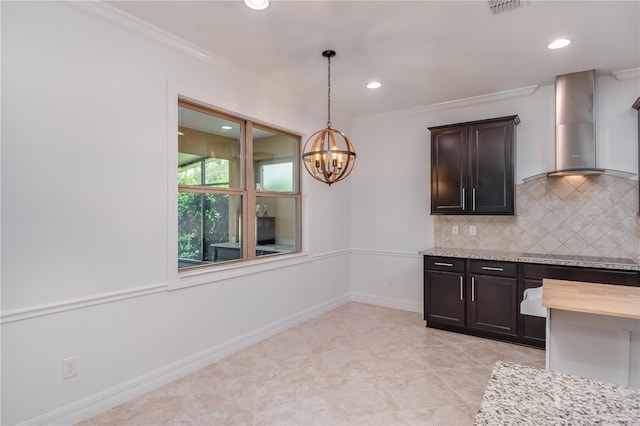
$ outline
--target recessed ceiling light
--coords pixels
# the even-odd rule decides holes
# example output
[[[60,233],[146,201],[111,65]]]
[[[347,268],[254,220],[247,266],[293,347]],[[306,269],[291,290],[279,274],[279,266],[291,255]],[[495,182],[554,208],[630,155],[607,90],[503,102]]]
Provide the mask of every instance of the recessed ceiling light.
[[[225,125],[220,127],[222,128],[220,129],[225,130],[230,130],[233,128],[230,126]]]
[[[262,10],[266,9],[269,5],[269,1],[267,0],[244,0],[245,5],[250,8],[256,10]]]
[[[178,135],[180,136],[184,136],[184,133],[180,131],[178,131]]]
[[[366,87],[370,89],[376,89],[381,87],[382,85],[380,82],[376,81],[372,81],[368,83],[367,83]]]
[[[547,47],[550,49],[559,49],[568,46],[571,42],[571,40],[567,39],[557,39],[550,43]]]

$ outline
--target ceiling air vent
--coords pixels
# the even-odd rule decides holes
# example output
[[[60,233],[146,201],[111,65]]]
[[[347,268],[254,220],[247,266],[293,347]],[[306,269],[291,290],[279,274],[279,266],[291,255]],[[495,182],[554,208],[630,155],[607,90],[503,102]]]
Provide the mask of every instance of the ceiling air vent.
[[[488,0],[489,7],[492,14],[498,14],[504,12],[510,11],[521,6],[521,0]]]

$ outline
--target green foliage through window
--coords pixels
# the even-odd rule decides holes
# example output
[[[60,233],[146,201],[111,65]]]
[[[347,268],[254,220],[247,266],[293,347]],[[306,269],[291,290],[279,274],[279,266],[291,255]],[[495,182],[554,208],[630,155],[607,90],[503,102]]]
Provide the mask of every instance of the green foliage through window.
[[[214,255],[211,251],[211,244],[223,242],[227,242],[229,238],[229,196],[222,194],[209,194],[179,191],[178,196],[178,258],[183,259],[202,261],[213,261]],[[229,160],[208,158],[197,160],[178,168],[178,185],[208,185],[228,188]]]
[[[224,194],[208,194],[188,192],[178,192],[178,258],[201,261],[214,261],[214,255],[211,251],[211,244],[229,241],[229,196]]]

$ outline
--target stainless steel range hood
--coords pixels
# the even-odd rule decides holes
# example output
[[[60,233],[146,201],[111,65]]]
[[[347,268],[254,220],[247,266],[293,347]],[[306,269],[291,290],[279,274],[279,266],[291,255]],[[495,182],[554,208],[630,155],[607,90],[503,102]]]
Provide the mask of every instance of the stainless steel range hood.
[[[577,175],[595,175],[605,173],[629,177],[634,175],[624,172],[596,167],[596,145],[595,70],[590,70],[557,76],[555,80],[556,118],[556,141],[555,170],[545,174],[550,177]]]
[[[556,132],[556,166],[555,171],[548,173],[547,176],[559,176],[593,174],[602,174],[605,170],[596,168],[595,98],[595,70],[580,72],[557,76],[555,80]]]

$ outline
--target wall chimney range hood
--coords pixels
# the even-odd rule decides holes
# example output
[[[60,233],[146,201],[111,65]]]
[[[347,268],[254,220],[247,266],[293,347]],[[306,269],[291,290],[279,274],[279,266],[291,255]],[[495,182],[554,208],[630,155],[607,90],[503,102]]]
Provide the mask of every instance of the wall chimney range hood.
[[[596,167],[596,134],[595,69],[557,76],[555,82],[555,170],[530,177],[522,180],[527,181],[544,176],[551,177],[610,174],[625,177],[630,177],[634,174],[621,171],[600,168]]]
[[[556,152],[556,170],[546,176],[558,176],[596,174],[602,174],[606,170],[596,168],[595,100],[595,70],[580,72],[557,76],[555,80]]]

